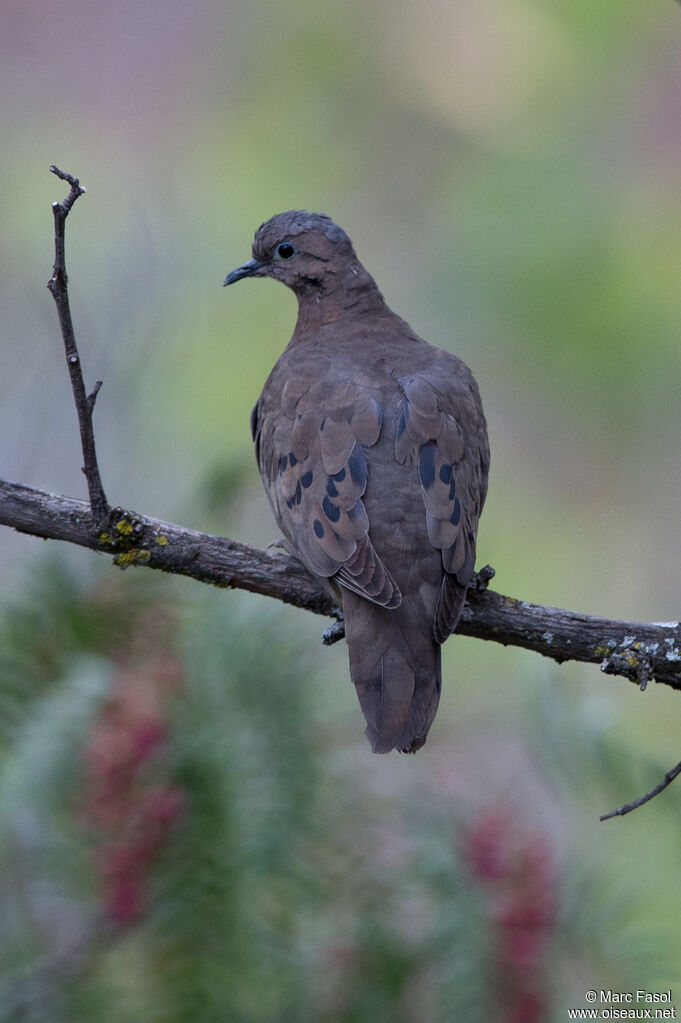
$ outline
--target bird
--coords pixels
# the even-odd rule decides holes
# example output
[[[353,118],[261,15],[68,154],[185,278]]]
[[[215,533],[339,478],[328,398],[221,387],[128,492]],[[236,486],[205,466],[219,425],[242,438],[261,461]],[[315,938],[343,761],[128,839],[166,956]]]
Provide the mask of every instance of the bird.
[[[474,570],[477,529],[487,490],[490,457],[486,422],[477,385],[469,368],[454,355],[423,340],[386,303],[373,278],[358,259],[349,236],[327,215],[292,209],[272,217],[258,228],[252,246],[252,258],[226,276],[224,286],[248,278],[269,277],[291,288],[298,300],[298,315],[292,337],[270,373],[250,418],[259,470],[278,525],[297,558],[317,577],[342,611],[351,675],[366,722],[366,735],[374,753],[415,752],[425,743],[441,694],[441,645],[456,628]]]

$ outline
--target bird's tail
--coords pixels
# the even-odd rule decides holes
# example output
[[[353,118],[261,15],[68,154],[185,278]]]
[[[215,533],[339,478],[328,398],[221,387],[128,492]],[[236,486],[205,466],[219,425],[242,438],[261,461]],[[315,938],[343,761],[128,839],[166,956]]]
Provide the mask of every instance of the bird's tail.
[[[441,688],[441,665],[440,650],[429,630],[420,629],[418,623],[424,616],[415,613],[408,598],[397,608],[388,610],[346,590],[343,594],[343,606],[351,676],[367,723],[366,734],[374,753],[387,753],[394,749],[411,753],[416,752],[424,743],[437,710]]]

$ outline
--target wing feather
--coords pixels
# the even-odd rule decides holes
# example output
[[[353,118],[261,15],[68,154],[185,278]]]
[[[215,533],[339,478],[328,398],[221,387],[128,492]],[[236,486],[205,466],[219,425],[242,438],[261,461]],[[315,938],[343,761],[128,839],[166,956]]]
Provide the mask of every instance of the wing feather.
[[[399,380],[403,397],[395,434],[395,457],[398,462],[416,465],[424,504],[428,538],[433,547],[441,551],[444,574],[433,625],[434,637],[442,643],[456,626],[462,610],[468,585],[474,569],[477,526],[485,495],[489,456],[484,419],[476,387],[466,374],[438,373],[436,365],[424,373]],[[465,435],[461,423],[465,424],[469,435]],[[441,353],[442,359],[452,359],[447,354]],[[457,385],[453,389],[447,387],[452,381]]]

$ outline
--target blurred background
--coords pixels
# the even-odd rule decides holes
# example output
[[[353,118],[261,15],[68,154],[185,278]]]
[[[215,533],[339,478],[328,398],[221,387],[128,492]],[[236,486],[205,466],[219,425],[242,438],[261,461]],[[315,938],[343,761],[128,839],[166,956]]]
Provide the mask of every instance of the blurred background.
[[[54,257],[50,204],[67,193],[47,168],[57,162],[89,189],[68,220],[67,253],[72,308],[87,382],[105,381],[94,413],[101,469],[111,503],[261,545],[278,535],[251,454],[248,414],[295,321],[294,296],[271,281],[221,291],[223,275],[247,259],[256,226],[276,212],[297,206],[330,214],[346,229],[390,304],[428,340],[457,353],[476,373],[489,419],[493,473],[477,551],[497,572],[495,588],[521,599],[629,620],[670,620],[679,616],[681,226],[681,8],[671,0],[392,0],[365,4],[319,0],[150,0],[146,4],[4,0],[0,12],[0,306],[3,322],[0,385],[0,476],[84,498],[76,421],[53,302],[45,287]],[[0,544],[0,1020],[147,1023],[298,1021],[559,1021],[593,988],[667,990],[681,1001],[681,789],[672,788],[633,815],[601,824],[597,816],[651,788],[679,758],[679,699],[654,684],[645,693],[590,666],[556,666],[528,653],[457,637],[445,646],[443,703],[426,747],[415,758],[371,756],[342,645],[321,647],[323,620],[262,598],[114,568],[103,557],[3,530]]]

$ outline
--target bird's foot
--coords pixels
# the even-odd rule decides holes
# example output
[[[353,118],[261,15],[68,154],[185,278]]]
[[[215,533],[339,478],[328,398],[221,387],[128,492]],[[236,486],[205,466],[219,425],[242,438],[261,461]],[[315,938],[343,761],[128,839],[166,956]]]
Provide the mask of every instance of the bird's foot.
[[[323,632],[322,641],[324,645],[332,645],[341,639],[345,636],[344,616],[341,607],[336,607],[329,613],[337,620]]]
[[[492,566],[486,565],[477,572],[474,573],[467,589],[478,592],[484,592],[488,587],[489,583],[496,573]]]

